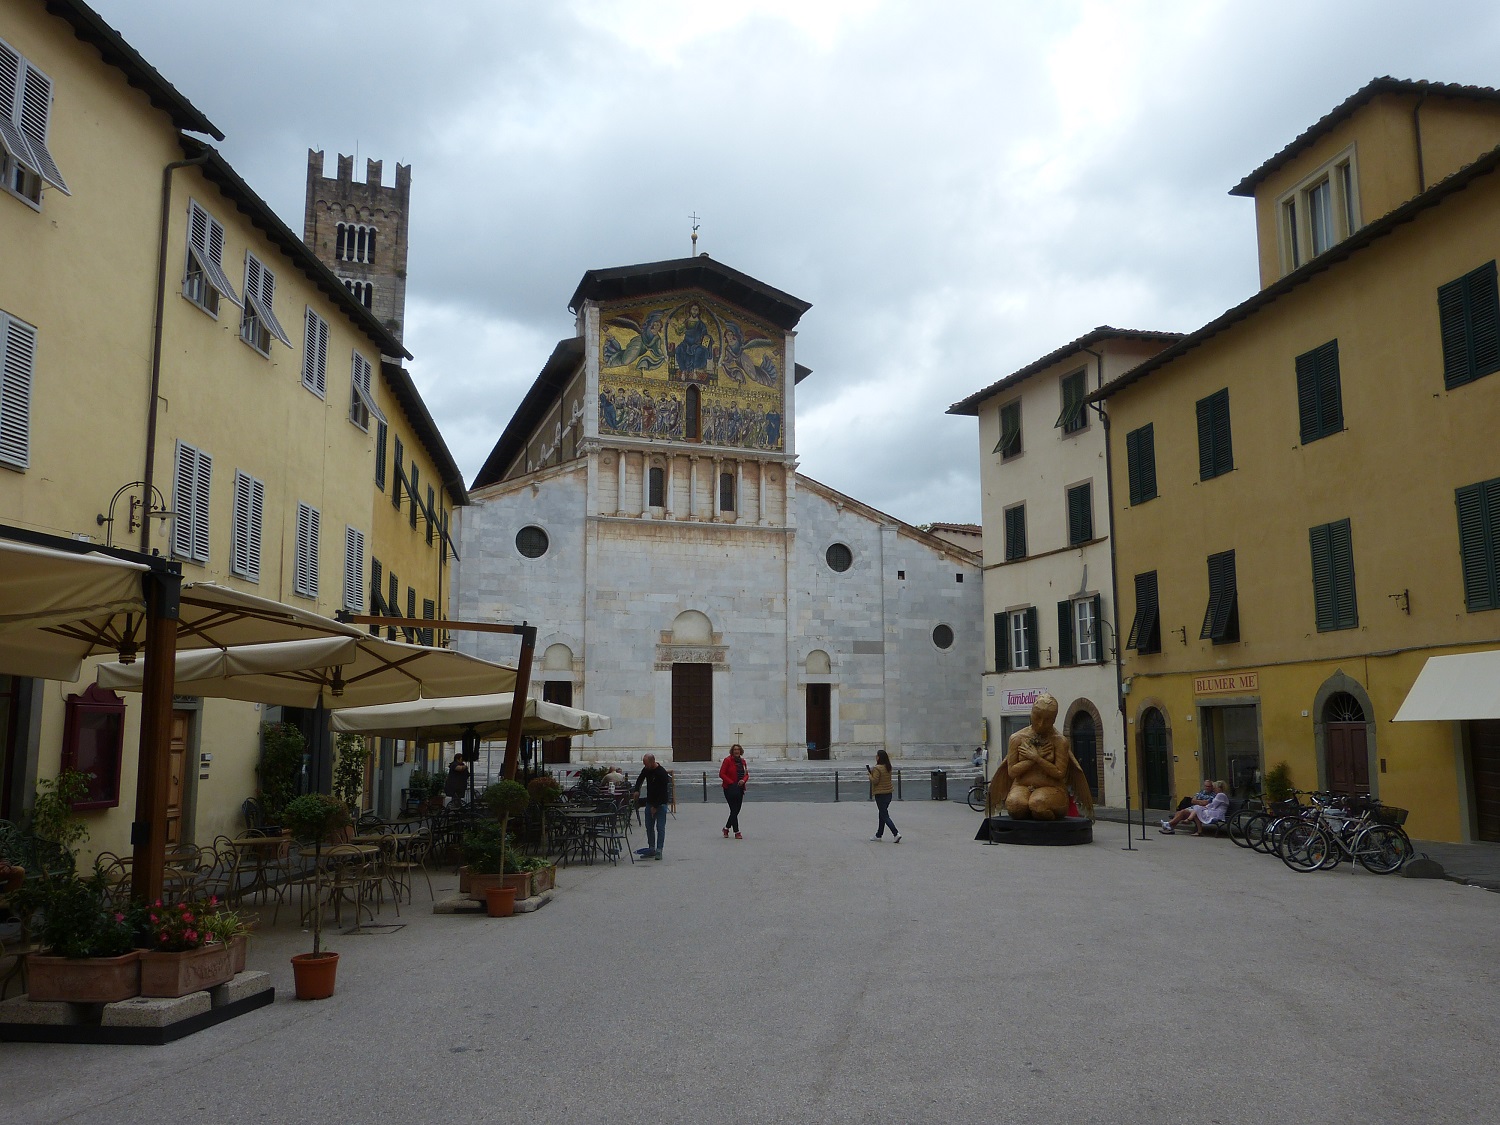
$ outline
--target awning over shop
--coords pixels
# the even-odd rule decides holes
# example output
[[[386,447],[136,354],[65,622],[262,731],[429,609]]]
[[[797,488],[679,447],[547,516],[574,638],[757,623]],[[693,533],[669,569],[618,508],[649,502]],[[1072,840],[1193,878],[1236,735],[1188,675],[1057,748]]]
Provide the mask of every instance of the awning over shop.
[[[1433,657],[1429,658],[1392,721],[1456,721],[1500,718],[1500,650]]]
[[[58,628],[85,619],[109,619],[117,613],[133,614],[138,622],[144,620],[145,606],[142,579],[148,566],[98,554],[76,554],[0,539],[0,673],[75,681],[80,676],[80,643]]]
[[[460,741],[470,731],[482,739],[505,739],[511,715],[514,695],[507,693],[440,699],[426,699],[407,703],[342,709],[333,713],[330,724],[334,731],[393,738],[440,742]],[[532,737],[555,737],[590,734],[610,727],[609,717],[532,698],[525,700],[522,732]]]

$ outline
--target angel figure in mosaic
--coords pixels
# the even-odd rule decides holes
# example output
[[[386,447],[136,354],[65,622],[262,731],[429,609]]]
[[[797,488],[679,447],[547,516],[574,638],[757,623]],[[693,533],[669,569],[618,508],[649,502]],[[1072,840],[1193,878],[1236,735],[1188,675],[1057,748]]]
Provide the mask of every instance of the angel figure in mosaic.
[[[724,330],[724,356],[720,369],[732,380],[743,385],[747,376],[753,381],[774,387],[779,381],[778,369],[773,355],[766,355],[756,364],[744,353],[748,350],[759,348],[775,348],[775,341],[762,337],[754,337],[745,341],[741,329],[733,323],[726,323]]]
[[[658,310],[647,314],[643,322],[622,315],[606,322],[606,327],[620,329],[632,334],[623,345],[612,335],[605,335],[602,347],[603,366],[610,368],[632,366],[641,371],[651,370],[666,363],[666,342],[661,330],[665,314]]]

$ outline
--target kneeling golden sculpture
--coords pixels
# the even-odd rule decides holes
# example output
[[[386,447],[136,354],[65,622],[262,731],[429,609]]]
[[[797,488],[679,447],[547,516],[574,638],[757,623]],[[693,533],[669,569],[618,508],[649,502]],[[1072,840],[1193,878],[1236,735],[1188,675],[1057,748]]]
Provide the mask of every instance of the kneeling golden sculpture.
[[[1074,757],[1068,740],[1054,726],[1058,708],[1057,700],[1048,693],[1041,693],[1032,705],[1030,726],[1010,737],[1006,757],[995,771],[988,790],[987,815],[996,815],[1002,806],[1013,819],[1057,820],[1066,817],[1070,787],[1080,809],[1092,820],[1094,803],[1088,780]]]

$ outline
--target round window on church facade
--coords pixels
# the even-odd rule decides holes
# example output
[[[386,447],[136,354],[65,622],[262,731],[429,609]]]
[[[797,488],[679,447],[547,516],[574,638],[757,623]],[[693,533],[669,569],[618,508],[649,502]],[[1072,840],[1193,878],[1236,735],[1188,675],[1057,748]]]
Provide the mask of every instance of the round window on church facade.
[[[538,558],[544,555],[549,547],[549,539],[544,530],[535,526],[528,526],[521,529],[516,535],[516,547],[523,556],[530,558]]]
[[[932,640],[937,649],[944,650],[950,649],[954,642],[954,634],[952,628],[946,624],[938,624],[932,632]]]
[[[852,553],[849,547],[841,543],[835,543],[828,548],[826,554],[826,562],[830,569],[840,573],[848,571],[852,565]]]

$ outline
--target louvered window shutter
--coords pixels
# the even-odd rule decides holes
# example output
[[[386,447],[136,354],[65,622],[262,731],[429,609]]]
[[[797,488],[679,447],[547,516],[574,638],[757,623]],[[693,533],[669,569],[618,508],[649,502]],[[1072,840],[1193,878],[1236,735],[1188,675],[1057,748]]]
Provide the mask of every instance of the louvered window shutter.
[[[436,608],[434,600],[424,599],[422,617],[426,620],[434,620]],[[421,643],[430,647],[434,644],[434,631],[431,627],[421,630]]]
[[[255,302],[259,302],[261,295],[261,278],[262,270],[261,263],[252,255],[247,252],[246,261],[246,286],[247,296],[253,297]]]
[[[1324,524],[1310,529],[1310,545],[1315,603],[1316,628],[1320,631],[1335,630],[1337,621],[1330,538],[1331,525]]]
[[[1461,278],[1440,287],[1437,293],[1444,366],[1444,385],[1450,389],[1470,381],[1469,332],[1466,293],[1467,278]]]
[[[1040,650],[1038,628],[1038,611],[1034,606],[1024,610],[1026,631],[1025,643],[1026,655],[1026,666],[1030,669],[1036,669],[1040,667]]]
[[[996,668],[997,672],[1005,672],[1010,670],[1009,648],[1008,613],[995,613],[993,617],[993,621]]]
[[[1336,339],[1318,349],[1318,378],[1319,416],[1323,435],[1339,432],[1344,428],[1342,413],[1339,355],[1338,344]]]
[[[1319,420],[1318,368],[1315,352],[1307,352],[1297,357],[1295,362],[1301,443],[1306,444],[1322,436]]]
[[[378,489],[383,490],[386,482],[387,454],[388,426],[384,423],[377,423],[376,435],[375,482]]]
[[[320,512],[305,503],[298,504],[297,552],[295,574],[295,593],[314,598],[318,596],[318,553]]]
[[[1227,389],[1219,392],[1214,396],[1214,438],[1215,476],[1229,472],[1233,467],[1233,459],[1231,437],[1229,397]]]
[[[176,446],[174,479],[172,551],[178,557],[191,558],[193,540],[194,482],[196,466],[196,450],[179,441]]]
[[[0,313],[0,344],[3,348],[3,370],[0,374],[0,461],[18,469],[29,468],[30,414],[37,339],[36,330]]]
[[[1335,593],[1336,627],[1341,629],[1358,627],[1357,603],[1352,552],[1352,538],[1350,521],[1345,519],[1330,525],[1330,546],[1333,582]]]
[[[1105,659],[1102,637],[1102,596],[1097,594],[1090,598],[1092,605],[1091,627],[1093,631],[1094,651],[1095,655],[1094,662],[1103,663]]]
[[[1137,505],[1145,502],[1157,496],[1154,455],[1154,433],[1153,424],[1148,424],[1127,434],[1127,465],[1129,481],[1130,504]]]
[[[400,616],[399,587],[399,579],[395,572],[391,572],[388,577],[388,591],[387,612],[392,616]],[[395,628],[390,628],[387,633],[387,638],[394,640],[396,636]]]
[[[46,182],[67,194],[68,189],[47,144],[48,129],[52,96],[52,82],[28,64],[24,70],[24,83],[21,93],[19,124],[29,143],[31,154],[36,164],[35,169]]]
[[[212,465],[212,456],[199,449],[197,453],[197,463],[194,481],[192,556],[197,562],[208,563],[210,555],[210,528],[209,523]]]
[[[328,324],[309,307],[305,314],[304,353],[302,383],[321,398],[326,394],[326,359],[328,335]]]
[[[1500,295],[1497,291],[1497,279],[1496,262],[1491,262],[1468,275],[1468,305],[1471,347],[1471,378],[1477,378],[1500,370]]]
[[[263,482],[252,478],[250,502],[248,548],[248,577],[255,581],[259,581],[262,559],[262,541],[265,487]]]
[[[1058,666],[1073,666],[1076,662],[1073,629],[1073,603],[1069,601],[1057,602],[1058,644]]]
[[[1500,529],[1500,479],[1468,486],[1455,490],[1466,607],[1471,612],[1500,607],[1500,593],[1497,589],[1496,534]]]
[[[417,525],[419,486],[419,469],[414,459],[410,466],[410,473],[408,482],[409,496],[409,523],[411,528],[415,529]]]
[[[1067,490],[1068,523],[1069,545],[1076,545],[1090,541],[1093,537],[1091,485],[1085,484]]]
[[[344,596],[344,607],[359,614],[364,608],[364,557],[365,541],[363,533],[351,527],[346,527],[346,562]]]
[[[36,166],[39,162],[32,151],[30,143],[20,126],[15,111],[17,96],[23,85],[26,65],[22,57],[4,44],[0,42],[0,134],[6,147],[19,162],[34,172],[38,171]]]
[[[248,576],[249,565],[250,478],[237,469],[235,476],[230,563],[231,573],[241,577]]]
[[[1196,407],[1197,413],[1197,426],[1200,460],[1200,480],[1207,480],[1213,478],[1215,461],[1213,444],[1214,440],[1213,411],[1211,399],[1198,400]]]

